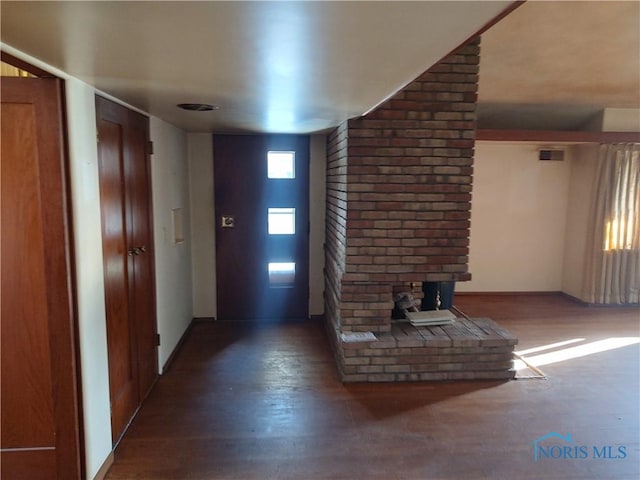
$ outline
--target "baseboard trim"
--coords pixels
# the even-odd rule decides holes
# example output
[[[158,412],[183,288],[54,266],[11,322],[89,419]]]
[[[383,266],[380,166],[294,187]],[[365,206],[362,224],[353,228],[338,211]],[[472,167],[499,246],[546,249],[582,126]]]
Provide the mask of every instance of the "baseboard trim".
[[[573,301],[585,307],[592,308],[636,308],[640,307],[640,303],[618,304],[605,304],[591,303],[563,292],[561,292],[561,295],[568,299]]]
[[[471,291],[459,292],[455,291],[454,296],[467,296],[475,295],[473,296],[484,295],[507,296],[529,296],[552,295],[563,295],[563,292],[559,291],[483,291],[469,292]]]
[[[203,322],[212,322],[216,321],[216,318],[214,317],[194,317],[192,321],[196,323]]]
[[[561,296],[582,306],[592,308],[633,308],[640,307],[640,303],[630,304],[604,304],[590,303],[567,293],[560,291],[507,291],[481,291],[477,292],[454,292],[454,302],[456,297],[473,296]]]
[[[113,464],[115,459],[114,455],[114,451],[111,451],[96,474],[93,478],[93,480],[103,480],[106,476],[106,475]]]
[[[590,304],[584,301],[579,298],[564,292],[560,292],[561,296],[582,306],[590,306]]]
[[[180,338],[175,347],[167,359],[167,360],[163,366],[161,374],[163,375],[168,372],[177,354],[181,348],[189,334],[193,326],[198,320],[192,317],[192,319]]]
[[[617,308],[621,309],[626,308],[640,308],[640,303],[615,304],[603,304],[589,303],[585,303],[584,305],[589,308]]]

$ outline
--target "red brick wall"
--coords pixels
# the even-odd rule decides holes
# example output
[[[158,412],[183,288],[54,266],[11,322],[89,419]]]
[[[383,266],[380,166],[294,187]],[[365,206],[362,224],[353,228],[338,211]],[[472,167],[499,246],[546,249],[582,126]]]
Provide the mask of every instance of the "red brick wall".
[[[347,223],[347,126],[346,122],[328,135],[327,146],[326,200],[325,271],[325,314],[330,326],[340,329],[340,312],[342,281],[346,263]]]
[[[408,288],[409,282],[468,280],[468,252],[479,55],[479,38],[459,49],[423,74],[367,116],[347,121],[329,136],[327,182],[327,314],[334,325],[345,331],[389,331],[393,290]]]

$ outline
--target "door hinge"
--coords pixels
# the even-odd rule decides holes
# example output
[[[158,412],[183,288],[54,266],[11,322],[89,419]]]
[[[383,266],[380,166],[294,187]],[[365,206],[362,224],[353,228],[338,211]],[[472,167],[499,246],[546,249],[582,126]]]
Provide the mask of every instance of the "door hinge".
[[[154,155],[154,146],[153,141],[148,141],[148,154],[152,155],[153,153]]]
[[[96,141],[98,144],[100,140],[99,139],[99,134],[96,134]]]
[[[160,334],[156,334],[156,346],[160,346],[161,343]]]

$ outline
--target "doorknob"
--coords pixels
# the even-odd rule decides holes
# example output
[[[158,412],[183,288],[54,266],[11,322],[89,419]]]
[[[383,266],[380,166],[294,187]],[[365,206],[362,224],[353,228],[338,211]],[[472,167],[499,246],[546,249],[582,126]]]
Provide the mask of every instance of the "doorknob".
[[[234,228],[235,222],[234,217],[232,216],[222,216],[222,220],[221,224],[222,228]]]
[[[146,248],[144,245],[139,247],[134,247],[128,250],[128,256],[137,256],[141,254],[146,252]]]

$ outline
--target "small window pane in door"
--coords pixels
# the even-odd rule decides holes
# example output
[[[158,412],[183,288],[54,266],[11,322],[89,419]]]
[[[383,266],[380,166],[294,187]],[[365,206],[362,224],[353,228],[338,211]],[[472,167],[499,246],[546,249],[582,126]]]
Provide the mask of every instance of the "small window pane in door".
[[[295,151],[269,151],[267,154],[267,158],[268,166],[267,171],[269,179],[295,179]]]
[[[295,208],[268,208],[268,233],[271,235],[290,235],[295,234]]]
[[[295,263],[291,262],[283,262],[279,263],[268,263],[269,282],[270,286],[281,287],[291,286],[294,284],[295,276]]]

